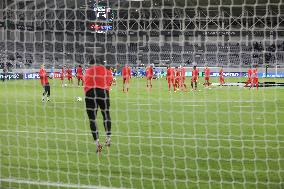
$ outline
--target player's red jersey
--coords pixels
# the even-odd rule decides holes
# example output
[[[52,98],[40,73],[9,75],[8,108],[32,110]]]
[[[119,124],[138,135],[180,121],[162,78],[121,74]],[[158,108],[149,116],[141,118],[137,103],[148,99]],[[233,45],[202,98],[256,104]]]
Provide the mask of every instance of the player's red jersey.
[[[108,69],[110,70],[106,70],[108,71],[108,78],[107,76],[108,81],[107,82],[109,85],[110,87],[112,84],[113,78],[113,74],[112,70]]]
[[[204,72],[205,76],[205,80],[208,79],[209,79],[210,75],[210,69],[209,68],[205,68]]]
[[[76,72],[77,78],[79,78],[80,76],[80,79],[83,75],[83,71],[82,67],[77,67]]]
[[[254,68],[252,72],[253,78],[258,78],[258,71],[256,67],[255,70]]]
[[[251,79],[252,77],[252,69],[250,67],[248,70],[248,78]]]
[[[146,70],[146,75],[147,79],[152,79],[153,75],[153,68],[152,67],[148,67]]]
[[[196,69],[194,70],[192,70],[192,79],[195,83],[197,81],[198,77],[198,70]]]
[[[103,66],[90,66],[86,71],[84,78],[84,89],[85,93],[91,89],[93,88],[97,88],[109,90],[111,85],[112,77],[111,73]]]
[[[224,77],[224,74],[223,69],[220,69],[219,74],[220,78]]]
[[[124,79],[127,78],[129,79],[131,76],[131,68],[128,66],[124,66],[126,67],[123,67],[122,71],[122,75]]]
[[[174,78],[175,76],[175,72],[174,68],[168,68],[167,71],[167,78],[170,79]]]
[[[72,70],[71,69],[67,69],[67,71],[66,71],[68,79],[71,78],[72,78]]]
[[[186,75],[186,70],[183,66],[181,69],[181,76],[183,79]]]
[[[62,79],[60,80],[64,80],[65,72],[64,68],[62,68],[60,74],[61,74],[60,78]]]
[[[254,83],[258,83],[258,71],[256,67],[254,70],[253,68],[252,74],[252,78]]]
[[[41,68],[39,72],[40,80],[42,85],[45,85],[49,83],[48,78],[46,71],[42,68]]]
[[[224,78],[224,73],[222,67],[219,72],[219,80],[221,84],[224,84],[225,83]]]
[[[176,73],[176,77],[179,78],[181,77],[181,71],[182,70],[178,69],[174,72]]]

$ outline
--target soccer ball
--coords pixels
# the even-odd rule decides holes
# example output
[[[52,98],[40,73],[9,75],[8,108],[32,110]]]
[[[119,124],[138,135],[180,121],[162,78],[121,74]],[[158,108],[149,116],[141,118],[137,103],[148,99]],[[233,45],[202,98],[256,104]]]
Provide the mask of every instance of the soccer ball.
[[[67,87],[67,84],[64,84],[65,87]]]
[[[80,97],[75,97],[76,101],[81,102],[82,100],[82,98]]]

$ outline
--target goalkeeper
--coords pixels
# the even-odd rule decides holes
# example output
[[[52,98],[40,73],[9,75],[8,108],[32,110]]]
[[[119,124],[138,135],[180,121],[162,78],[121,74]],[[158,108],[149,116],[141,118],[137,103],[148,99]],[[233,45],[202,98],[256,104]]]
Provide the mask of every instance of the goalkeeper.
[[[102,146],[99,142],[98,129],[96,121],[98,107],[100,108],[103,116],[104,121],[104,125],[106,133],[106,141],[105,145],[110,146],[111,127],[110,106],[110,102],[109,93],[110,87],[112,80],[112,76],[109,72],[104,65],[104,57],[99,56],[89,62],[89,67],[86,71],[84,78],[84,87],[85,95],[86,109],[88,116],[93,137],[96,143],[96,153],[100,153],[102,149]]]

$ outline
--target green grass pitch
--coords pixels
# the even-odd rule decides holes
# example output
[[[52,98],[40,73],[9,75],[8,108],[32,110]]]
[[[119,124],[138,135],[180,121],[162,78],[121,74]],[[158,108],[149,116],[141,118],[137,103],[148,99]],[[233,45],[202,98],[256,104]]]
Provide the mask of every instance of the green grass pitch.
[[[99,188],[103,186],[112,188],[199,188],[203,189],[236,188],[264,188],[279,189],[284,187],[284,87],[261,88],[257,91],[245,89],[238,87],[213,87],[206,89],[200,83],[198,87],[201,91],[168,93],[166,79],[153,80],[153,91],[147,91],[145,85],[145,79],[132,78],[129,94],[122,93],[121,78],[111,91],[112,143],[110,148],[103,148],[102,154],[98,156],[95,152],[95,146],[90,131],[84,103],[75,101],[76,96],[84,96],[82,88],[74,87],[60,87],[60,80],[51,80],[51,102],[45,103],[41,102],[42,89],[38,80],[0,82],[0,89],[0,188],[95,188]],[[104,142],[104,132],[100,111],[98,120],[100,135],[100,142]],[[230,79],[226,78],[227,82],[245,81],[245,78]],[[277,81],[284,82],[283,78]]]

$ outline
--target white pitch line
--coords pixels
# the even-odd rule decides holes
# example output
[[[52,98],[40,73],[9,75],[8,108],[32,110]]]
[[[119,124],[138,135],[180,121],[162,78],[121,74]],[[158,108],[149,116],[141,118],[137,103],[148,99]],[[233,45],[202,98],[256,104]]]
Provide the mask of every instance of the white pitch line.
[[[204,137],[185,137],[165,136],[152,136],[132,135],[126,135],[128,136],[122,135],[117,135],[113,134],[112,137],[125,138],[130,138],[157,139],[162,139],[187,140],[191,140],[210,141],[237,141],[256,142],[275,142],[284,143],[284,139],[283,141],[272,140],[268,140],[262,139],[264,140],[256,139],[246,139],[226,138],[211,138],[205,135]],[[0,130],[0,134],[1,132],[16,133],[21,133],[40,134],[46,134],[65,135],[71,135],[86,136],[91,134],[89,133],[77,133],[51,132],[35,132],[24,130],[19,131],[13,130]]]
[[[6,182],[11,183],[24,184],[35,185],[44,186],[61,187],[70,188],[87,189],[123,189],[121,188],[109,187],[101,186],[91,185],[77,184],[73,184],[61,183],[45,181],[25,180],[27,179],[23,180],[15,178],[0,178],[0,182]]]
[[[195,103],[199,102],[206,103],[257,103],[262,102],[260,103],[267,102],[276,102],[273,100],[265,100],[261,101],[249,100],[229,101],[224,101],[215,99],[217,100],[213,101],[204,100],[204,101],[199,100],[193,101],[193,100],[177,101],[171,101],[169,102],[182,103]],[[165,101],[163,100],[158,100],[161,101]]]
[[[76,102],[53,102],[51,103],[60,104],[66,104],[64,103],[69,104],[67,103],[71,104],[69,103],[74,103]],[[47,101],[47,103],[48,103],[48,102]]]
[[[253,108],[257,106],[234,106],[232,107],[245,108]]]
[[[70,103],[75,103],[73,102],[60,102],[52,101],[50,101],[45,103],[48,103],[61,104],[67,103],[65,104]],[[29,103],[34,101],[15,101],[17,102],[24,103]],[[40,100],[40,102],[41,102],[41,101]]]
[[[191,104],[187,105],[183,105],[183,106],[194,107],[204,107],[206,105],[194,105],[196,104],[190,105]]]
[[[157,104],[133,104],[135,103],[131,104],[131,105],[144,106],[155,105],[159,105]]]

